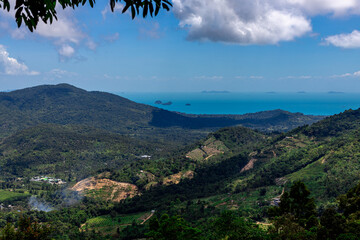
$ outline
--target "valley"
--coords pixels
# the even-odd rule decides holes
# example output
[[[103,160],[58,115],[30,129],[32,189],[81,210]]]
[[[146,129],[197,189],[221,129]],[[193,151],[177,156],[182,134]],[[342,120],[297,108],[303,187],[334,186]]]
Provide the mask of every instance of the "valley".
[[[279,110],[241,115],[193,115],[171,112],[136,103],[111,94],[96,92],[87,92],[69,85],[62,84],[54,86],[42,86],[1,94],[1,110],[0,171],[0,228],[12,227],[27,218],[51,226],[58,226],[48,235],[60,240],[64,235],[71,239],[141,239],[161,230],[153,226],[167,220],[190,234],[187,239],[217,239],[225,230],[217,232],[213,225],[221,227],[220,221],[232,221],[258,237],[247,239],[281,239],[282,235],[276,235],[271,229],[286,225],[279,220],[286,218],[297,227],[294,234],[314,234],[312,239],[317,239],[323,226],[320,222],[322,216],[333,208],[339,208],[339,215],[344,207],[341,202],[352,196],[345,197],[349,190],[355,189],[359,181],[360,167],[359,157],[360,153],[360,110],[350,110],[328,117],[302,115]],[[295,187],[301,187],[303,182],[306,186],[301,193],[312,193],[303,197],[316,203],[310,215],[300,221],[295,215],[285,215],[283,206],[292,196]],[[351,219],[344,215],[344,224],[356,224],[358,218],[355,214]],[[311,216],[319,222],[312,231],[309,224],[301,221],[310,221]],[[350,226],[343,233],[356,235]],[[56,180],[62,184],[52,184]]]

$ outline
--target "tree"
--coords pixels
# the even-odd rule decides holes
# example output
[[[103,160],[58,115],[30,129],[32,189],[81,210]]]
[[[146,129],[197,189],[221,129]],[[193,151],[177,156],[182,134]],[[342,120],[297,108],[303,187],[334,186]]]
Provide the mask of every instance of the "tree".
[[[61,5],[62,9],[71,8],[75,9],[76,7],[83,6],[88,3],[93,8],[96,0],[15,0],[15,6],[11,6],[10,0],[0,0],[0,7],[9,12],[13,8],[15,12],[15,20],[19,28],[24,23],[31,32],[36,28],[40,20],[47,24],[49,21],[50,25],[54,19],[57,20],[57,14],[56,9],[57,5]],[[157,15],[162,8],[169,11],[172,4],[167,0],[110,0],[110,5],[111,11],[115,10],[116,3],[124,2],[125,5],[121,13],[125,13],[129,8],[133,19],[142,12],[142,16],[145,18],[148,14],[152,17]]]
[[[213,231],[210,235],[209,239],[220,239],[235,240],[239,239],[248,240],[255,240],[268,239],[266,232],[261,229],[255,224],[243,218],[236,216],[234,212],[229,211],[225,211],[215,220],[212,227]]]
[[[352,215],[355,216],[359,216],[360,214],[360,183],[351,189],[345,194],[340,196],[339,199],[340,202],[339,207],[344,213],[346,217],[348,217]]]
[[[329,208],[325,210],[320,219],[321,227],[320,225],[317,235],[319,240],[320,239],[337,239],[338,236],[346,232],[346,219],[342,216],[336,212],[337,211],[333,208]]]
[[[273,222],[273,224],[270,228],[269,231],[271,238],[269,239],[294,240],[312,240],[316,238],[316,233],[309,231],[308,231],[297,223],[297,219],[292,215],[287,213],[278,217],[277,216]]]
[[[32,221],[30,218],[22,217],[21,217],[18,222],[18,227],[15,229],[13,225],[9,223],[1,230],[0,235],[0,240],[43,240],[50,239],[50,235],[52,231],[51,226],[47,224],[40,224],[36,221]]]
[[[164,213],[159,220],[155,217],[150,220],[150,231],[145,235],[152,239],[161,240],[195,240],[200,239],[201,230],[191,227],[184,219],[178,216],[170,216]]]
[[[294,217],[294,221],[302,227],[309,229],[312,227],[317,225],[316,212],[316,206],[313,198],[310,198],[310,192],[304,183],[299,180],[292,185],[289,193],[285,192],[281,197],[279,206],[269,209],[269,215],[273,217],[281,216],[286,215],[290,215]]]

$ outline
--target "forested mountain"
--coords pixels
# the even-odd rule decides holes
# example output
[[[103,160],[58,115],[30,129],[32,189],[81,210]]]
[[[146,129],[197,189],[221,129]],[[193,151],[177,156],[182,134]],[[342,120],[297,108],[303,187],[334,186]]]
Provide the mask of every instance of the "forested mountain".
[[[136,103],[122,97],[113,94],[102,92],[89,92],[67,84],[44,85],[0,94],[0,137],[6,137],[20,130],[43,123],[50,123],[63,125],[70,124],[84,125],[102,129],[143,139],[177,143],[182,144],[194,141],[204,137],[210,132],[223,127],[241,124],[247,126],[271,131],[276,130],[280,131],[287,130],[306,124],[312,123],[321,119],[321,116],[309,116],[298,113],[291,113],[279,110],[245,115],[188,115],[171,112],[146,105]]]

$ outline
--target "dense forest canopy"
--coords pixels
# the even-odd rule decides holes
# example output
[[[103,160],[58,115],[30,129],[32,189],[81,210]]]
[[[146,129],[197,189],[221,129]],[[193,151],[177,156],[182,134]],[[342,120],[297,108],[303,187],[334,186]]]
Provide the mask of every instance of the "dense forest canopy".
[[[1,116],[3,134],[0,144],[0,239],[49,239],[66,237],[70,239],[136,239],[140,238],[159,239],[353,239],[358,239],[359,158],[360,110],[348,110],[333,116],[319,118],[278,110],[237,116],[189,115],[171,112],[136,103],[111,94],[85,91],[65,84],[54,86],[42,86],[0,94],[0,107],[7,112]],[[265,126],[279,123],[297,127],[289,131],[269,132]],[[180,145],[178,141],[159,141],[159,136],[165,140],[177,131],[188,140],[187,145]],[[202,132],[201,123],[210,125],[220,123],[233,125],[221,129],[209,128]],[[264,127],[256,129],[246,128],[246,124]],[[9,118],[18,125],[10,125]],[[303,125],[308,120],[316,123]]]

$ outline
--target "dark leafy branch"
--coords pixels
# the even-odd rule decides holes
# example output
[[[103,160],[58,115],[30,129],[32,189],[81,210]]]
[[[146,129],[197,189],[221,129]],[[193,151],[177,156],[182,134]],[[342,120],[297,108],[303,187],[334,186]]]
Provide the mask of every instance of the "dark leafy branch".
[[[93,8],[96,1],[94,0],[15,0],[15,6],[12,7],[9,0],[0,0],[0,8],[1,8],[9,12],[12,8],[15,12],[15,20],[19,28],[23,24],[25,24],[31,32],[36,28],[40,20],[47,24],[48,23],[52,23],[54,19],[57,20],[57,13],[56,9],[57,5],[60,5],[62,9],[69,8],[74,8],[88,4]],[[169,11],[172,6],[171,2],[167,0],[110,0],[110,7],[113,12],[117,4],[123,2],[125,5],[122,11],[124,13],[129,10],[131,11],[131,15],[133,19],[138,15],[142,14],[144,18],[149,15],[152,17],[158,15],[161,8]]]

